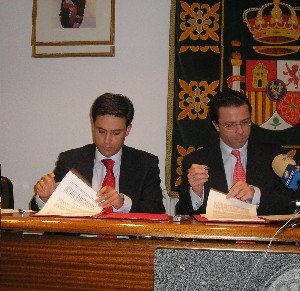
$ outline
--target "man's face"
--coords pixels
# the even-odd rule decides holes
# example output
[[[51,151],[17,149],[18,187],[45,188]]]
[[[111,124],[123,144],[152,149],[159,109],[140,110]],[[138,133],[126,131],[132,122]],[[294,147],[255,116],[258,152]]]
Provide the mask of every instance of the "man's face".
[[[100,153],[106,157],[110,157],[117,153],[120,150],[124,143],[126,136],[128,136],[132,126],[130,124],[127,128],[125,118],[117,117],[110,115],[105,115],[103,116],[97,116],[95,121],[93,125],[93,135],[96,146]]]
[[[236,149],[240,148],[245,145],[249,137],[251,130],[251,126],[249,126],[250,122],[251,122],[251,118],[248,106],[246,104],[238,107],[219,107],[219,124],[213,123],[216,129],[219,133],[220,137],[224,142],[226,144],[232,148]]]

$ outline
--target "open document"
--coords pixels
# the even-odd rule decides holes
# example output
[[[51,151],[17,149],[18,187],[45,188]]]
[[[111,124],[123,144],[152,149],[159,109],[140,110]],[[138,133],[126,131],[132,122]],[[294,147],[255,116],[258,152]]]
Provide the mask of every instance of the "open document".
[[[202,215],[209,220],[217,220],[224,221],[228,220],[233,221],[243,221],[260,222],[265,221],[257,216],[256,206],[239,200],[235,198],[226,199],[226,194],[217,191],[211,188],[209,195],[207,203],[206,214]]]
[[[71,171],[69,171],[64,178],[59,184],[44,206],[36,215],[46,216],[48,215],[71,216],[90,216],[98,214],[102,212],[102,207],[99,207],[95,201],[96,197],[96,192]]]

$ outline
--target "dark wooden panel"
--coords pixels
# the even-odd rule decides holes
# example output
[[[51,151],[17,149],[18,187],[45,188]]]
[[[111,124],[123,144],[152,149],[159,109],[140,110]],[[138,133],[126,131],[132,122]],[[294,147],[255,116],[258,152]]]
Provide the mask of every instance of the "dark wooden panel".
[[[7,288],[7,290],[12,290],[11,288],[31,287],[31,290],[48,290],[52,289],[69,290],[99,290],[103,289],[110,290],[152,290],[154,257],[153,249],[149,245],[135,241],[131,241],[124,239],[110,239],[84,238],[77,236],[72,237],[58,235],[54,236],[18,235],[3,233],[1,240],[1,281],[0,286]]]

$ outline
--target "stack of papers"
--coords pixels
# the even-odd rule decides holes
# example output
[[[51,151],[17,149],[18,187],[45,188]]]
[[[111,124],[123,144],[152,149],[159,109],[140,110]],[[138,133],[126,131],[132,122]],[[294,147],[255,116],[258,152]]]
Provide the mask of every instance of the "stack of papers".
[[[250,222],[260,222],[258,223],[264,222],[264,219],[258,217],[257,214],[256,206],[249,203],[247,203],[235,198],[231,198],[227,199],[226,194],[215,190],[211,188],[209,195],[207,203],[206,214],[202,214],[201,216],[209,220],[220,221]]]
[[[300,218],[300,214],[278,215],[257,216],[256,206],[249,203],[244,202],[234,198],[227,199],[226,194],[215,190],[211,188],[209,195],[207,203],[206,214],[194,215],[195,219],[201,222],[209,221],[220,222],[238,222],[259,223],[280,222],[284,222],[290,219],[295,220]]]
[[[41,216],[57,215],[62,216],[77,217],[92,216],[101,213],[103,209],[95,202],[96,196],[96,192],[71,171],[69,171],[64,178],[59,184],[42,209],[34,215]]]

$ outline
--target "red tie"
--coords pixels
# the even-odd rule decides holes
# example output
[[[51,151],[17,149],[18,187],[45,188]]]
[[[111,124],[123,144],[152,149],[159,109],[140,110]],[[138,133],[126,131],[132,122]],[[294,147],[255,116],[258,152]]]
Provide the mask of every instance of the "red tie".
[[[106,168],[106,174],[101,187],[108,186],[115,188],[115,179],[113,171],[113,167],[115,162],[111,159],[103,159],[102,162]],[[103,208],[103,212],[105,213],[109,213],[113,212],[112,209],[111,205],[110,207]]]
[[[235,156],[237,160],[234,168],[233,177],[233,185],[239,181],[242,181],[246,182],[246,176],[242,163],[241,164],[240,151],[238,150],[232,150],[231,154]]]

